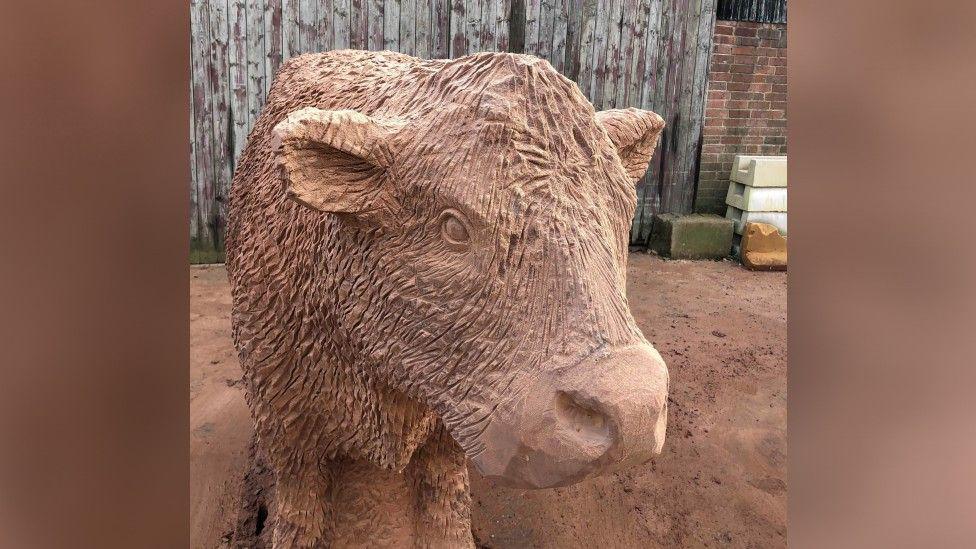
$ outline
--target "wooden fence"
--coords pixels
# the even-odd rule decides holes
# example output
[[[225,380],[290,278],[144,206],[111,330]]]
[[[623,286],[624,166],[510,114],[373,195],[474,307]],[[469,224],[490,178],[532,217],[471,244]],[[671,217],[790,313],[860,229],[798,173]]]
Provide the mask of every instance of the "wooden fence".
[[[668,124],[650,170],[638,186],[639,201],[631,241],[642,242],[649,228],[650,214],[660,211],[686,213],[692,210],[716,0],[191,0],[191,183],[190,188],[192,245],[203,249],[222,248],[227,197],[237,157],[243,149],[248,132],[259,115],[274,74],[282,60],[301,53],[347,48],[397,51],[424,58],[451,58],[482,51],[504,51],[533,54],[548,60],[558,70],[576,82],[598,110],[632,106],[650,109],[662,115]]]

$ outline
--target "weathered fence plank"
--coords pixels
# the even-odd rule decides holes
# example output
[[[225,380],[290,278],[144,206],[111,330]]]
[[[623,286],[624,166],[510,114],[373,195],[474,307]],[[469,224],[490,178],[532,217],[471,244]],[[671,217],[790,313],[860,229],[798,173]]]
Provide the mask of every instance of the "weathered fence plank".
[[[648,174],[637,184],[638,206],[632,230],[633,242],[645,237],[650,214],[659,211],[690,212],[699,151],[706,81],[717,0],[191,0],[190,230],[192,239],[200,245],[220,247],[225,208],[233,167],[266,99],[274,75],[283,61],[301,53],[345,48],[388,49],[426,58],[456,57],[480,51],[511,51],[539,55],[576,83],[598,110],[634,106],[656,110],[668,124]]]
[[[350,20],[350,0],[333,0],[333,14],[334,38],[333,49],[347,49],[351,47],[351,41],[350,37],[351,33]]]
[[[208,222],[210,216],[206,196],[213,193],[214,174],[213,165],[213,113],[210,84],[210,14],[206,0],[191,0],[190,5],[191,42],[190,49],[193,56],[190,62],[190,86],[192,90],[191,102],[193,113],[193,126],[190,138],[194,143],[192,163],[196,166],[196,178],[193,182],[193,189],[191,193],[195,198],[196,213],[191,212],[195,217],[190,226],[196,228],[189,234],[203,246],[213,246],[213,234]]]
[[[282,54],[283,60],[297,55],[301,53],[300,32],[300,0],[282,0]]]
[[[436,59],[449,57],[450,53],[451,30],[450,23],[451,0],[430,0],[431,6],[431,21],[430,38],[431,48],[430,57]]]
[[[416,18],[414,25],[415,53],[416,56],[424,59],[430,59],[432,50],[431,35],[432,1],[427,0],[416,0],[416,4],[415,8]]]
[[[398,51],[400,43],[399,37],[400,23],[400,0],[386,0],[384,6],[384,32],[383,49],[393,51]]]
[[[232,134],[229,140],[232,146],[231,166],[234,160],[243,152],[248,126],[248,115],[247,32],[246,7],[245,0],[229,0],[229,44],[228,53],[230,76],[230,98],[229,115],[232,126]]]
[[[226,211],[225,202],[231,179],[232,147],[233,121],[230,115],[230,89],[231,81],[228,55],[229,39],[228,5],[226,0],[211,0],[209,6],[211,41],[211,64],[209,75],[212,96],[211,105],[213,116],[213,159],[214,173],[212,187],[201,198],[201,211],[208,212],[207,222],[210,226],[212,240],[215,246],[221,247],[223,226]]]
[[[266,98],[275,74],[283,61],[283,43],[282,0],[264,0],[264,6],[263,29],[265,64],[264,97]]]
[[[246,139],[258,116],[265,102],[266,94],[266,39],[270,38],[265,34],[264,18],[265,12],[262,0],[247,0],[246,10],[247,16],[246,44],[247,78],[247,117],[246,132],[242,140]]]
[[[374,51],[378,51],[384,49],[384,10],[385,4],[384,0],[369,0],[368,11],[368,38],[367,45],[369,50]]]

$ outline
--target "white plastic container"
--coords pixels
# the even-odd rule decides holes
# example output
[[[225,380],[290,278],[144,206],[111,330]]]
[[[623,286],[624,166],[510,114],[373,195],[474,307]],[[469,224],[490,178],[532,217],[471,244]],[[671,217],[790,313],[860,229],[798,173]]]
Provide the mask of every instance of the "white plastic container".
[[[769,156],[735,155],[729,180],[752,187],[787,187],[787,156]]]
[[[783,236],[787,235],[787,212],[752,212],[743,210],[732,206],[728,206],[725,217],[733,220],[734,224],[734,232],[739,235],[743,234],[745,224],[749,222],[756,222],[767,223],[776,227]]]
[[[732,181],[729,186],[726,199],[726,204],[745,211],[754,212],[766,211],[771,212],[787,212],[787,189],[783,187],[754,187]]]

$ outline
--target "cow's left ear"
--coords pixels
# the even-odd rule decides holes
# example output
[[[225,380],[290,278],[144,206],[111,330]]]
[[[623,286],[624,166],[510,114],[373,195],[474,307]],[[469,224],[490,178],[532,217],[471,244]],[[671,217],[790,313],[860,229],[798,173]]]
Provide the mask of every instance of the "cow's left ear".
[[[399,125],[393,122],[368,116],[353,110],[325,110],[309,107],[291,113],[273,129],[272,147],[283,178],[283,183],[288,197],[308,207],[322,212],[356,214],[365,214],[389,207],[393,199],[388,188],[387,170],[393,164],[393,156],[389,147],[391,139]]]
[[[648,168],[651,159],[665,124],[661,116],[651,111],[632,108],[600,111],[596,113],[597,120],[605,129],[614,145],[624,167],[629,176],[636,181],[643,177]]]

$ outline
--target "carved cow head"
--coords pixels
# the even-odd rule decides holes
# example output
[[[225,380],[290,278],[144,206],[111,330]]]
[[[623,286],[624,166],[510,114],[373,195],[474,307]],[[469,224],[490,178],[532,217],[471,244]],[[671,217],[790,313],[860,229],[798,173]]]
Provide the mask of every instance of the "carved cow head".
[[[334,295],[318,296],[339,315],[338,327],[369,374],[433,409],[484,476],[519,488],[568,485],[586,476],[646,460],[662,448],[666,427],[668,371],[658,352],[644,338],[631,315],[625,293],[628,234],[636,203],[635,182],[644,174],[665,123],[656,113],[632,108],[595,112],[576,86],[543,61],[518,55],[486,55],[462,66],[446,62],[402,85],[405,96],[368,112],[306,108],[292,113],[275,127],[277,156],[287,195],[322,216],[338,216],[343,252],[367,267],[353,276],[339,266],[323,266],[323,276],[337,276]]]

